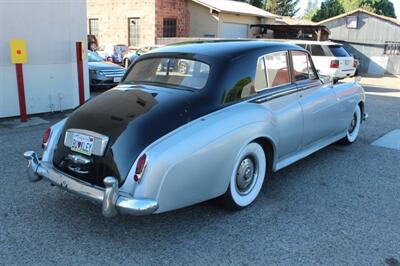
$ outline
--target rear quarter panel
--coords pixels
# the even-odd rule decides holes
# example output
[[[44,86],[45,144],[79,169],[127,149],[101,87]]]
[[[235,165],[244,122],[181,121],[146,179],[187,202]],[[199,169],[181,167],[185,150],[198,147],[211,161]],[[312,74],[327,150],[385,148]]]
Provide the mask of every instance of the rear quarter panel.
[[[147,167],[141,183],[135,187],[134,197],[155,198],[159,204],[158,212],[162,212],[183,207],[220,196],[226,192],[238,154],[245,145],[260,137],[266,137],[274,141],[277,135],[277,129],[271,122],[273,118],[271,113],[266,109],[258,104],[246,103],[241,103],[223,109],[192,122],[167,135],[152,145],[145,151],[149,158]]]

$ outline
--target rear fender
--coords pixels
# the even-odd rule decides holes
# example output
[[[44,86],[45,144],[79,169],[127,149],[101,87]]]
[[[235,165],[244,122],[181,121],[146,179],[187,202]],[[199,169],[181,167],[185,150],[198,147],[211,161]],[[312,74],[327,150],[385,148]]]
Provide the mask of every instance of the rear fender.
[[[157,212],[162,212],[183,207],[220,196],[227,190],[236,159],[240,151],[245,145],[258,138],[262,137],[270,139],[273,143],[274,150],[278,132],[273,116],[266,108],[261,105],[250,103],[241,103],[223,109],[198,119],[187,124],[170,133],[151,145],[144,151],[148,157],[148,164],[142,180],[134,189],[134,198],[154,198],[160,203]]]

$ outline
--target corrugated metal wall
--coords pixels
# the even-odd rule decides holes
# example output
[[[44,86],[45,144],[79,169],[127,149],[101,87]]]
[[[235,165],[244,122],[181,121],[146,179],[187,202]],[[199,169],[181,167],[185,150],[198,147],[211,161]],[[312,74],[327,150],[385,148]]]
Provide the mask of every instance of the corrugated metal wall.
[[[358,24],[356,29],[347,28],[347,17],[340,18],[335,20],[324,23],[331,31],[331,35],[330,38],[335,41],[343,43],[348,51],[356,56],[360,60],[361,66],[361,72],[377,72],[382,71],[391,74],[400,74],[400,56],[398,55],[390,56],[384,55],[385,44],[387,41],[396,42],[400,42],[400,26],[388,21],[384,20],[378,18],[362,12],[358,12],[349,16],[358,16]]]

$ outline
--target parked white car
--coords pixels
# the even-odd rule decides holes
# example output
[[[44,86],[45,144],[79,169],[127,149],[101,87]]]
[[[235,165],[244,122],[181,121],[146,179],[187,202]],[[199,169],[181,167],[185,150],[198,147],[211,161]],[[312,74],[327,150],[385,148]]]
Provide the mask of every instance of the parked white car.
[[[321,75],[331,76],[335,81],[348,77],[352,77],[355,75],[356,69],[354,58],[344,49],[342,45],[337,43],[331,42],[307,41],[293,41],[293,43],[307,50],[311,53],[315,66]]]

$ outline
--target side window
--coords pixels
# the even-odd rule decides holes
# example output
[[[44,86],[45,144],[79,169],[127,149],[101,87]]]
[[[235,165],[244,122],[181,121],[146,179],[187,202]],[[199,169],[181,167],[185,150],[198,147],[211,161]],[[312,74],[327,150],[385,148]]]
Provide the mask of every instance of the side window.
[[[293,67],[294,77],[295,81],[299,81],[311,79],[312,80],[316,79],[317,75],[316,75],[309,59],[309,58],[308,54],[301,52],[297,51],[293,51],[292,54]]]
[[[267,84],[265,67],[265,63],[264,58],[260,58],[258,61],[256,71],[254,86],[255,84],[255,90],[258,91],[262,90],[266,88],[267,88]]]
[[[288,63],[288,59],[287,52],[276,52],[278,53],[269,54],[265,56],[265,61],[267,72],[267,78],[268,86],[269,88],[278,86],[290,83]]]
[[[320,46],[322,45],[311,45],[311,50],[312,50],[311,52],[313,56],[326,56],[324,51],[322,47]]]

